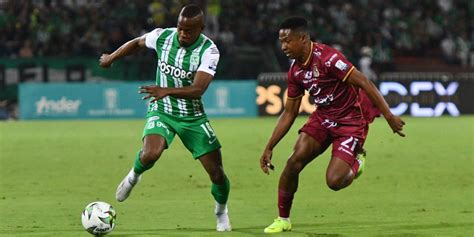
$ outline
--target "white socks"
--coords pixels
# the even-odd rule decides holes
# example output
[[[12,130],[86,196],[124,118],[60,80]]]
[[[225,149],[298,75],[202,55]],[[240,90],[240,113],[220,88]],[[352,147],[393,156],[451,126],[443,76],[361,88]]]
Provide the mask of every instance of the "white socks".
[[[215,213],[216,215],[226,213],[227,211],[227,205],[225,204],[221,204],[216,202],[215,209]]]
[[[133,167],[127,176],[129,177],[129,181],[133,183],[134,184],[136,184],[139,180],[141,175],[135,173]]]
[[[228,211],[227,206],[226,204],[220,204],[216,202],[215,209],[215,213],[217,220],[217,224],[216,229],[218,232],[231,231],[232,229],[228,215]]]

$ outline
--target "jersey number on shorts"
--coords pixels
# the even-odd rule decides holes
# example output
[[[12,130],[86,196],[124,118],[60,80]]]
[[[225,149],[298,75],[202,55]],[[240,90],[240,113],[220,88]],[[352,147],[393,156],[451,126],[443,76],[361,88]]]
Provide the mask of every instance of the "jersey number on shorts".
[[[209,123],[210,122],[206,122],[200,125],[201,127],[209,138],[209,144],[211,144],[215,142],[216,140],[217,139],[213,129],[212,128]]]
[[[215,135],[214,131],[210,125],[209,122],[207,122],[205,123],[200,125],[203,129],[208,137],[209,137],[209,142],[208,140],[209,144],[210,144],[214,143],[217,139],[216,135]]]
[[[354,152],[354,150],[358,142],[358,139],[351,136],[351,137],[341,143],[342,146],[346,148],[352,150],[350,151]],[[348,144],[351,144],[349,143],[353,142],[351,148],[350,145]]]

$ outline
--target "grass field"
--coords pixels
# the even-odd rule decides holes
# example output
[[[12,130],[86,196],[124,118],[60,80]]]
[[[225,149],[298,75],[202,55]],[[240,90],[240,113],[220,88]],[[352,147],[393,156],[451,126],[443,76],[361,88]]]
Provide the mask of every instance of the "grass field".
[[[117,203],[114,198],[116,186],[131,167],[133,158],[140,145],[140,138],[144,120],[0,122],[0,236],[88,236],[81,226],[80,215],[86,204],[96,200],[109,201],[117,210],[117,226],[110,236],[263,236],[263,228],[277,216],[276,193],[279,175],[295,141],[297,130],[307,119],[301,116],[290,132],[274,151],[275,172],[268,177],[260,171],[258,160],[277,118],[253,119],[210,119],[222,144],[225,169],[231,181],[230,216],[234,231],[230,233],[216,233],[213,212],[214,202],[210,193],[210,182],[199,162],[194,161],[177,138],[153,169],[147,172],[126,203]],[[402,139],[392,134],[384,120],[379,119],[372,125],[366,145],[368,152],[366,172],[348,188],[337,192],[332,191],[326,186],[324,176],[329,156],[327,152],[310,164],[300,176],[300,186],[293,205],[292,213],[293,231],[275,236],[474,236],[474,117],[444,118],[437,119],[423,118],[405,118],[407,138]]]

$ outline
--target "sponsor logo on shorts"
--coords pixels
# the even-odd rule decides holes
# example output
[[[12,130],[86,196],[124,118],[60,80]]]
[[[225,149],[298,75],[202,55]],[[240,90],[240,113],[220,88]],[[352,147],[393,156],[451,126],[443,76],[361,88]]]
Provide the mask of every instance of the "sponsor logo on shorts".
[[[165,129],[168,135],[170,132],[168,128],[165,124],[160,121],[156,121],[160,119],[160,117],[158,116],[153,116],[149,118],[147,122],[146,129],[152,129],[156,127],[158,128],[161,127]]]
[[[326,119],[320,124],[323,126],[327,128],[337,127],[336,126],[338,125],[337,122],[332,121],[328,119]]]

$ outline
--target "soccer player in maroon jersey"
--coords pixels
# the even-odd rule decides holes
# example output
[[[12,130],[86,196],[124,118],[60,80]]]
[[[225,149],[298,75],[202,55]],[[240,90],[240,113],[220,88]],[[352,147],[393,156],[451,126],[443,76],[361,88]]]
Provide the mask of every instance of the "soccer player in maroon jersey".
[[[289,215],[294,195],[297,190],[299,173],[303,170],[305,166],[322,153],[332,144],[332,156],[326,172],[326,181],[329,188],[336,191],[348,186],[363,172],[365,158],[359,155],[364,152],[363,147],[368,131],[368,125],[381,113],[387,121],[393,132],[401,136],[405,136],[402,131],[404,123],[399,117],[392,114],[386,102],[374,85],[346,59],[342,53],[326,45],[311,41],[307,27],[307,21],[300,17],[292,17],[287,19],[280,25],[279,36],[282,51],[290,58],[295,60],[288,71],[288,97],[283,111],[260,159],[260,164],[262,171],[269,175],[269,169],[273,169],[271,162],[273,149],[289,130],[298,114],[302,98],[306,89],[313,98],[316,108],[306,123],[299,131],[299,135],[294,148],[280,177],[278,192],[278,199],[279,217],[263,231],[267,233],[276,233],[291,230]]]

